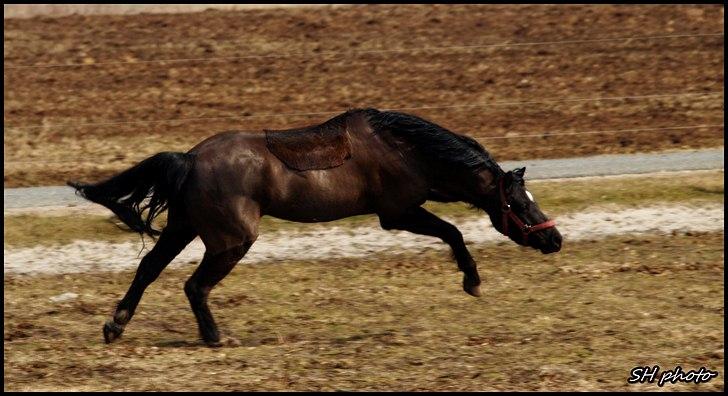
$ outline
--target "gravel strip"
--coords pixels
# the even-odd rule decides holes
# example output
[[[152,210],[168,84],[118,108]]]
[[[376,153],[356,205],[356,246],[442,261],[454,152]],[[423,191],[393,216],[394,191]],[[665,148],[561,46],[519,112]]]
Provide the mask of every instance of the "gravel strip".
[[[426,248],[445,249],[446,245],[435,238],[417,235],[406,232],[389,232],[375,227],[360,227],[354,228],[332,227],[327,229],[311,231],[283,231],[261,235],[241,263],[278,262],[297,260],[332,258],[364,257],[374,254],[408,251],[416,252]],[[570,240],[597,239],[620,234],[650,233],[667,234],[674,232],[716,232],[724,229],[724,209],[722,205],[713,204],[697,207],[663,205],[613,211],[590,211],[557,217],[559,231],[564,235],[564,249],[568,249]],[[4,249],[4,273],[25,274],[50,273],[56,274],[96,271],[118,271],[137,268],[141,255],[142,245],[141,241],[114,244],[92,241],[77,241],[71,244],[56,247],[38,246],[30,248]],[[484,244],[506,242],[506,238],[494,230],[486,216],[481,216],[476,219],[452,221],[462,232],[468,244]],[[196,265],[203,255],[204,247],[198,237],[172,262],[172,266]],[[150,249],[153,243],[147,239],[146,250]]]

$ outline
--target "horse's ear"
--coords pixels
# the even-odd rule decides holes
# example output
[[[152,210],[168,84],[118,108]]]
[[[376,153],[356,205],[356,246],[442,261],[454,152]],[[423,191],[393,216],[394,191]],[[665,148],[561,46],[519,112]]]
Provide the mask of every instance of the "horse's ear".
[[[517,177],[516,176],[514,172],[515,171],[507,171],[503,177],[504,181],[504,185],[507,189],[508,188],[514,183]]]
[[[524,167],[520,168],[518,168],[513,171],[513,173],[517,176],[521,178],[523,178],[526,170],[526,168]]]

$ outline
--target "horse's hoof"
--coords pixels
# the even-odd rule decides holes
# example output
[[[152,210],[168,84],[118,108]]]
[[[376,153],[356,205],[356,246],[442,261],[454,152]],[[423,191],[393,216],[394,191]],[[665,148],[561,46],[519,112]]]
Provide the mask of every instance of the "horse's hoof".
[[[242,343],[239,339],[232,337],[229,336],[222,339],[221,342],[224,346],[231,347],[237,347],[242,345]]]
[[[223,343],[218,340],[217,341],[213,340],[204,340],[205,343],[208,347],[213,348],[219,348],[223,346]]]
[[[476,297],[480,297],[482,294],[480,287],[481,282],[479,278],[475,276],[475,279],[469,278],[466,274],[463,278],[463,290],[470,295]]]
[[[477,286],[464,286],[464,291],[470,295],[476,297],[481,297],[482,293],[479,285]]]
[[[103,327],[103,331],[105,342],[108,344],[113,342],[121,336],[123,332],[124,328],[116,323],[112,320],[108,320]]]

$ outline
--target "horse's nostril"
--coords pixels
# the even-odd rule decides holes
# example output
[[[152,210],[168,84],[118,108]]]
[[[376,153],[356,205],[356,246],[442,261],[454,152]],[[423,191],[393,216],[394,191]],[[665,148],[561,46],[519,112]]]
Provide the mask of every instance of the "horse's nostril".
[[[553,233],[551,238],[553,245],[560,248],[561,247],[562,239],[561,235],[557,233]]]

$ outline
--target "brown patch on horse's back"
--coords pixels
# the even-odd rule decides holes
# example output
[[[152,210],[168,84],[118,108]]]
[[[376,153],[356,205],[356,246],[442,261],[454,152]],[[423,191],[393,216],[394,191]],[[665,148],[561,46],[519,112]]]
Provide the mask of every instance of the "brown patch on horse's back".
[[[346,159],[351,158],[351,144],[345,121],[333,119],[324,124],[281,131],[265,130],[267,149],[290,168],[301,171],[327,169],[342,165]]]

